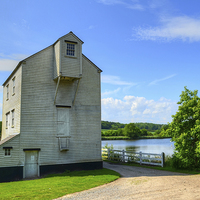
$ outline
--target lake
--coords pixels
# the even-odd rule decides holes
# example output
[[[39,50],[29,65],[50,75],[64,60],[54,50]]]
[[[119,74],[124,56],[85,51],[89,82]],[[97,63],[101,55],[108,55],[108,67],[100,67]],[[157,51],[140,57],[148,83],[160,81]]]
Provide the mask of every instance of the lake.
[[[174,143],[170,141],[172,139],[168,138],[164,138],[166,139],[147,139],[129,140],[103,140],[102,143],[102,147],[104,147],[107,143],[109,147],[110,146],[113,145],[113,148],[117,150],[123,150],[123,149],[128,151],[129,150],[137,152],[143,151],[141,152],[145,153],[154,153],[159,154],[163,152],[167,155],[171,156],[173,154],[174,148]]]

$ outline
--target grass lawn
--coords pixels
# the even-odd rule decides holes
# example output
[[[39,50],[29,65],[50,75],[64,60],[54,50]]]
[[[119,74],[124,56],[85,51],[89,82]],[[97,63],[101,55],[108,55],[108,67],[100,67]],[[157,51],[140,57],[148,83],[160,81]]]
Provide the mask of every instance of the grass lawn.
[[[101,185],[111,182],[119,178],[120,176],[118,173],[108,169],[103,169],[99,170],[79,171],[69,172],[67,171],[61,174],[57,174],[49,175],[44,178],[32,180],[27,180],[12,182],[4,183],[0,183],[0,199],[6,199],[4,200],[15,199],[46,199],[52,199],[60,197],[68,194],[85,190]]]

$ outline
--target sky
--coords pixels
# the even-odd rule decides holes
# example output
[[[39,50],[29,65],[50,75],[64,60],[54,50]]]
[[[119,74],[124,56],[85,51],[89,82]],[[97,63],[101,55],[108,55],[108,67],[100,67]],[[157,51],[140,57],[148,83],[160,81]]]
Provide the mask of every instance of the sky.
[[[0,84],[1,86],[19,61],[49,46],[62,36],[72,31],[84,42],[83,47],[83,53],[103,71],[101,74],[101,84],[102,120],[124,123],[146,122],[164,124],[173,121],[171,116],[177,113],[179,97],[185,86],[190,90],[200,90],[200,80],[199,76],[200,72],[200,57],[199,53],[200,47],[200,0],[195,0],[191,1],[173,0],[67,0],[58,0],[54,1],[48,0],[0,0]],[[2,113],[3,87],[0,86],[0,121],[2,118]]]

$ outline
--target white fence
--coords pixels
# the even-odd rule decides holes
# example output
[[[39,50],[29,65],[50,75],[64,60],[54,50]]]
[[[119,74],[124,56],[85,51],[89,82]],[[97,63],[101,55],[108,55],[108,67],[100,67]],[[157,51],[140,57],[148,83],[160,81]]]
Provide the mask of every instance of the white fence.
[[[151,165],[155,165],[163,167],[164,166],[165,154],[162,152],[161,154],[145,153],[139,152],[135,152],[122,150],[104,149],[106,148],[102,149],[102,157],[109,160],[113,161],[124,162],[135,162],[140,164],[140,165],[144,164]]]

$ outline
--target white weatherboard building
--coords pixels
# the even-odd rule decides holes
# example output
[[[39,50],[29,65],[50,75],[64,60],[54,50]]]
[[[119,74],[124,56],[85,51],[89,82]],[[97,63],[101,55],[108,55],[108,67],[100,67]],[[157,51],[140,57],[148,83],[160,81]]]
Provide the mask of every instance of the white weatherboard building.
[[[102,71],[82,53],[82,42],[73,32],[69,32],[68,34],[58,39],[54,44],[31,56],[19,62],[19,63],[3,85],[3,99],[2,134],[0,144],[0,181],[18,180],[24,178],[30,178],[40,176],[53,172],[61,172],[66,170],[85,169],[102,169],[101,149],[101,91],[100,74]]]

